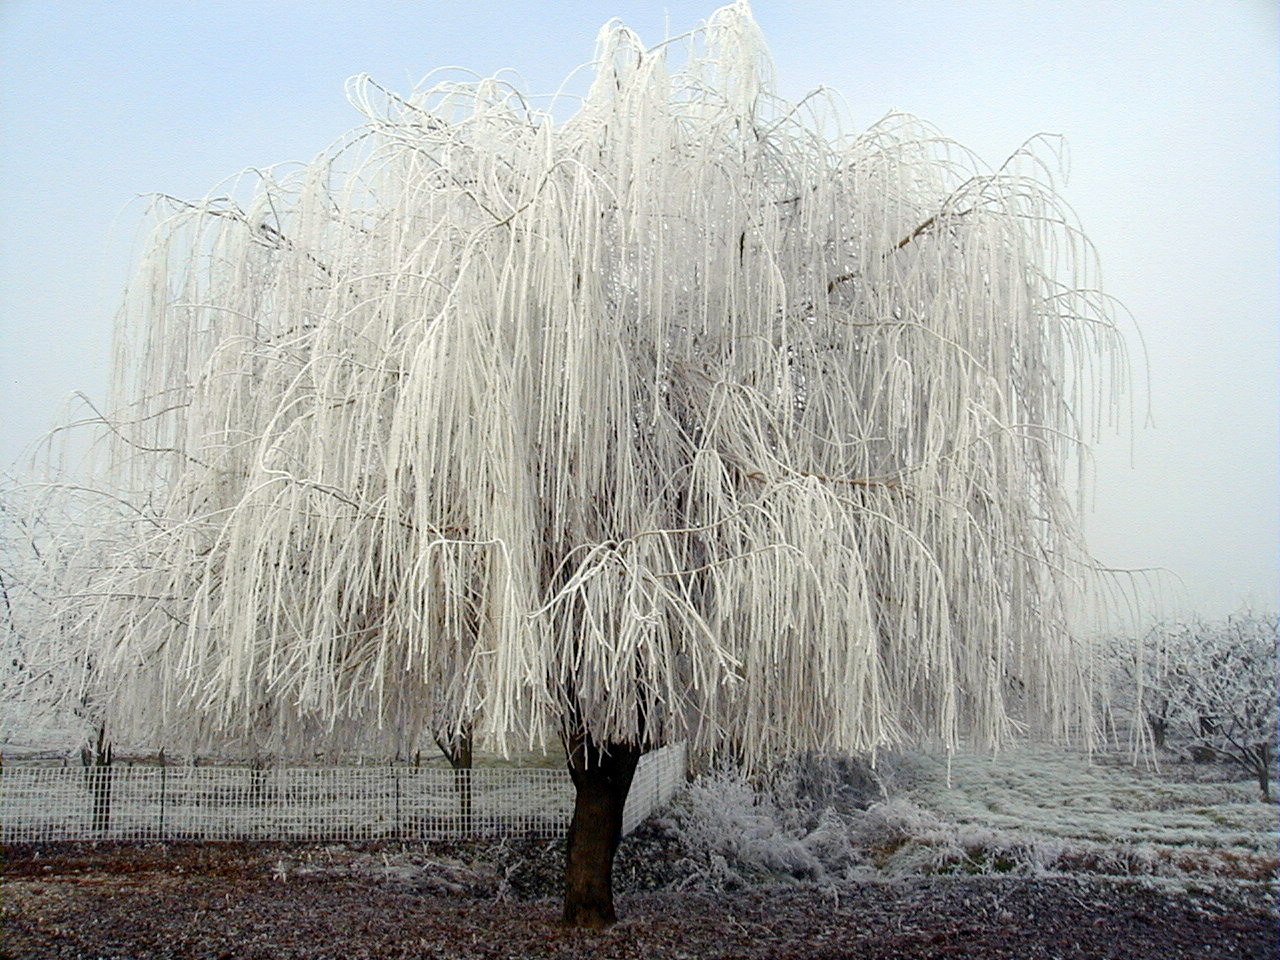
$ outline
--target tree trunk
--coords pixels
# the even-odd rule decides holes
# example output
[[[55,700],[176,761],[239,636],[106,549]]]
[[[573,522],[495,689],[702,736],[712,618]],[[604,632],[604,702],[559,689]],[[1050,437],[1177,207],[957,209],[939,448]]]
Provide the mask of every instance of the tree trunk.
[[[576,735],[568,740],[568,766],[576,792],[574,812],[568,834],[563,922],[571,926],[599,928],[616,923],[612,891],[612,869],[614,857],[621,838],[624,807],[641,751],[635,746],[611,743],[598,747],[584,736]]]
[[[1167,744],[1168,721],[1163,717],[1155,714],[1148,713],[1147,717],[1149,728],[1152,734],[1155,747],[1159,749],[1165,748]]]
[[[450,737],[436,735],[436,743],[450,764],[455,774],[455,789],[458,795],[461,830],[464,837],[470,837],[474,832],[472,789],[473,737],[471,726],[467,723],[458,734]]]
[[[110,826],[112,802],[113,756],[112,745],[105,739],[105,726],[98,725],[96,742],[92,750],[87,746],[81,748],[81,757],[91,796],[93,830],[97,833],[106,834]]]
[[[1258,778],[1259,785],[1264,802],[1270,803],[1272,799],[1271,782],[1271,777],[1274,761],[1274,753],[1268,744],[1261,744],[1258,750],[1258,757],[1255,763],[1255,768]]]

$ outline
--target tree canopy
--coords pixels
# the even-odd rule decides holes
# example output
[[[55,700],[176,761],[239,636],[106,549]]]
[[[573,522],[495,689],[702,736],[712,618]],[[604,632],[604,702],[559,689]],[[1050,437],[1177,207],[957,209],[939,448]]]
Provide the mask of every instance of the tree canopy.
[[[502,79],[444,80],[401,98],[362,76],[349,89],[365,123],[307,165],[256,172],[221,197],[158,204],[165,211],[120,315],[112,399],[96,454],[95,544],[59,614],[94,646],[106,712],[118,735],[197,739],[264,729],[284,751],[315,735],[380,729],[397,738],[467,728],[490,746],[536,746],[569,732],[640,747],[686,738],[702,753],[729,748],[751,766],[796,749],[870,751],[906,739],[1000,741],[1032,718],[1061,733],[1086,716],[1091,674],[1070,617],[1090,565],[1066,488],[1083,443],[1114,413],[1125,370],[1123,345],[1096,282],[1091,249],[1052,187],[1049,143],[1036,138],[994,171],[914,117],[894,113],[857,134],[826,91],[792,104],[777,97],[768,52],[744,2],[718,10],[702,31],[650,48],[618,22],[601,30],[591,88],[566,118]]]

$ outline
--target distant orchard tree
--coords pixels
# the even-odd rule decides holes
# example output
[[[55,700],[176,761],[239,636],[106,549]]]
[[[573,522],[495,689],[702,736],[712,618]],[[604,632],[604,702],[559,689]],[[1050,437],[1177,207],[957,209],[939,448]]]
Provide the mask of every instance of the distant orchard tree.
[[[918,120],[895,114],[852,136],[824,92],[791,104],[774,95],[770,60],[745,2],[717,11],[702,31],[649,49],[616,22],[601,31],[593,84],[569,118],[539,108],[505,79],[439,83],[404,100],[359,77],[350,93],[368,123],[304,167],[260,173],[225,196],[171,205],[125,301],[97,487],[112,492],[94,523],[113,530],[114,552],[93,590],[67,600],[100,653],[109,718],[119,735],[268,731],[283,750],[334,730],[374,729],[506,749],[563,741],[577,794],[568,847],[565,918],[576,925],[612,922],[611,866],[633,770],[645,749],[685,739],[697,755],[731,754],[750,768],[805,749],[868,752],[906,740],[1000,742],[1028,721],[1061,734],[1088,720],[1090,661],[1069,623],[1081,583],[1091,570],[1063,484],[1084,440],[1111,415],[1125,368],[1122,344],[1094,282],[1090,247],[1052,191],[1035,140],[995,172]]]
[[[1162,711],[1167,745],[1183,750],[1199,759],[1219,760],[1238,765],[1256,778],[1263,797],[1270,800],[1277,755],[1277,624],[1277,614],[1245,610],[1219,620],[1194,619],[1157,625],[1139,647],[1138,655],[1144,662],[1145,684],[1140,698],[1143,712],[1150,718],[1155,703]]]
[[[1133,636],[1117,635],[1110,637],[1102,653],[1109,673],[1105,695],[1113,724],[1120,729],[1125,729],[1137,752],[1148,746],[1161,749],[1168,747],[1175,706],[1170,681],[1169,667],[1172,639],[1163,626],[1156,626],[1136,642]]]

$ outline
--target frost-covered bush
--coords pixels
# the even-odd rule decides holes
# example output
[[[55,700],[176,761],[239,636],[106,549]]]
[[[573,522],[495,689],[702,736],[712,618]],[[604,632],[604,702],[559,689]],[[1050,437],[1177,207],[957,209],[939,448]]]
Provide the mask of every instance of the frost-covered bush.
[[[863,791],[860,779],[869,768],[822,761],[790,766],[784,775],[765,785],[754,785],[734,770],[719,769],[700,778],[684,793],[669,812],[663,826],[684,848],[681,885],[731,889],[762,882],[804,880],[823,883],[862,876],[952,873],[1043,873],[1057,862],[1066,846],[1060,840],[1040,839],[978,825],[956,823],[904,797]]]
[[[1197,759],[1215,759],[1237,764],[1256,777],[1264,797],[1270,799],[1277,752],[1277,614],[1246,610],[1212,622],[1198,618],[1156,626],[1141,642],[1115,645],[1113,659],[1115,706],[1151,733],[1154,744],[1184,751]]]
[[[1059,839],[1035,837],[1018,831],[1000,830],[985,825],[959,823],[941,816],[904,797],[895,797],[874,805],[855,821],[851,839],[857,848],[867,851],[873,865],[882,871],[897,875],[940,874],[1000,874],[1040,875],[1054,868],[1071,845]]]
[[[755,787],[735,769],[718,769],[693,782],[673,806],[666,823],[687,854],[687,885],[708,886],[717,889],[731,889],[768,879],[791,878],[813,880],[826,879],[833,867],[850,866],[857,860],[841,817],[831,809],[819,814],[818,822],[811,830],[806,827],[809,811],[795,806],[780,805],[772,789]]]
[[[912,760],[903,756],[886,757],[874,766],[865,760],[846,756],[824,757],[806,754],[777,769],[767,781],[752,781],[736,768],[720,767],[701,776],[676,800],[661,824],[684,850],[683,884],[729,889],[761,881],[810,880],[822,883],[851,876],[867,865],[867,851],[856,843],[856,822],[864,811],[903,785],[914,783],[918,774]]]
[[[1180,657],[1172,666],[1170,685],[1180,731],[1192,749],[1239,765],[1256,777],[1264,797],[1270,798],[1276,758],[1277,734],[1277,614],[1262,614],[1246,611],[1215,622],[1196,621],[1181,628]]]
[[[888,758],[875,767],[849,760],[809,759],[794,763],[766,782],[752,782],[735,771],[721,769],[702,776],[647,828],[653,836],[637,840],[649,856],[657,845],[671,861],[656,886],[728,889],[753,884],[804,881],[826,884],[845,879],[865,880],[946,874],[1039,876],[1066,873],[1182,878],[1209,877],[1263,880],[1275,875],[1274,809],[1251,799],[1248,785],[1236,783],[1184,783],[1063,749],[1047,747],[1008,754],[956,754],[949,760],[914,752]]]

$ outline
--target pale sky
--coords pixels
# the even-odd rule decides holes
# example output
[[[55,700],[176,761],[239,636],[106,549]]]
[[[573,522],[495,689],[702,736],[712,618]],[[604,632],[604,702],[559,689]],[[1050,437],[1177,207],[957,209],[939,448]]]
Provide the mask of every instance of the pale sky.
[[[1245,602],[1275,608],[1280,535],[1278,271],[1278,8],[1272,0],[1164,0],[811,2],[757,0],[752,7],[775,56],[780,93],[794,100],[821,83],[842,93],[857,126],[867,126],[895,107],[924,118],[995,165],[1036,132],[1063,134],[1070,148],[1070,176],[1062,190],[1100,251],[1105,287],[1134,314],[1149,356],[1153,428],[1103,437],[1087,526],[1094,555],[1108,566],[1169,568],[1185,585],[1167,590],[1165,614],[1194,610],[1216,617]],[[486,75],[512,67],[532,93],[551,93],[571,70],[590,59],[599,25],[616,15],[651,42],[685,31],[713,11],[715,3],[381,0],[210,0],[203,2],[0,0],[0,469],[11,464],[65,412],[74,390],[103,399],[112,315],[126,280],[145,205],[136,198],[156,191],[196,199],[244,168],[310,159],[360,120],[344,98],[344,80],[360,72],[403,92],[436,66],[459,65]],[[1145,380],[1142,345],[1134,334],[1135,377]]]

